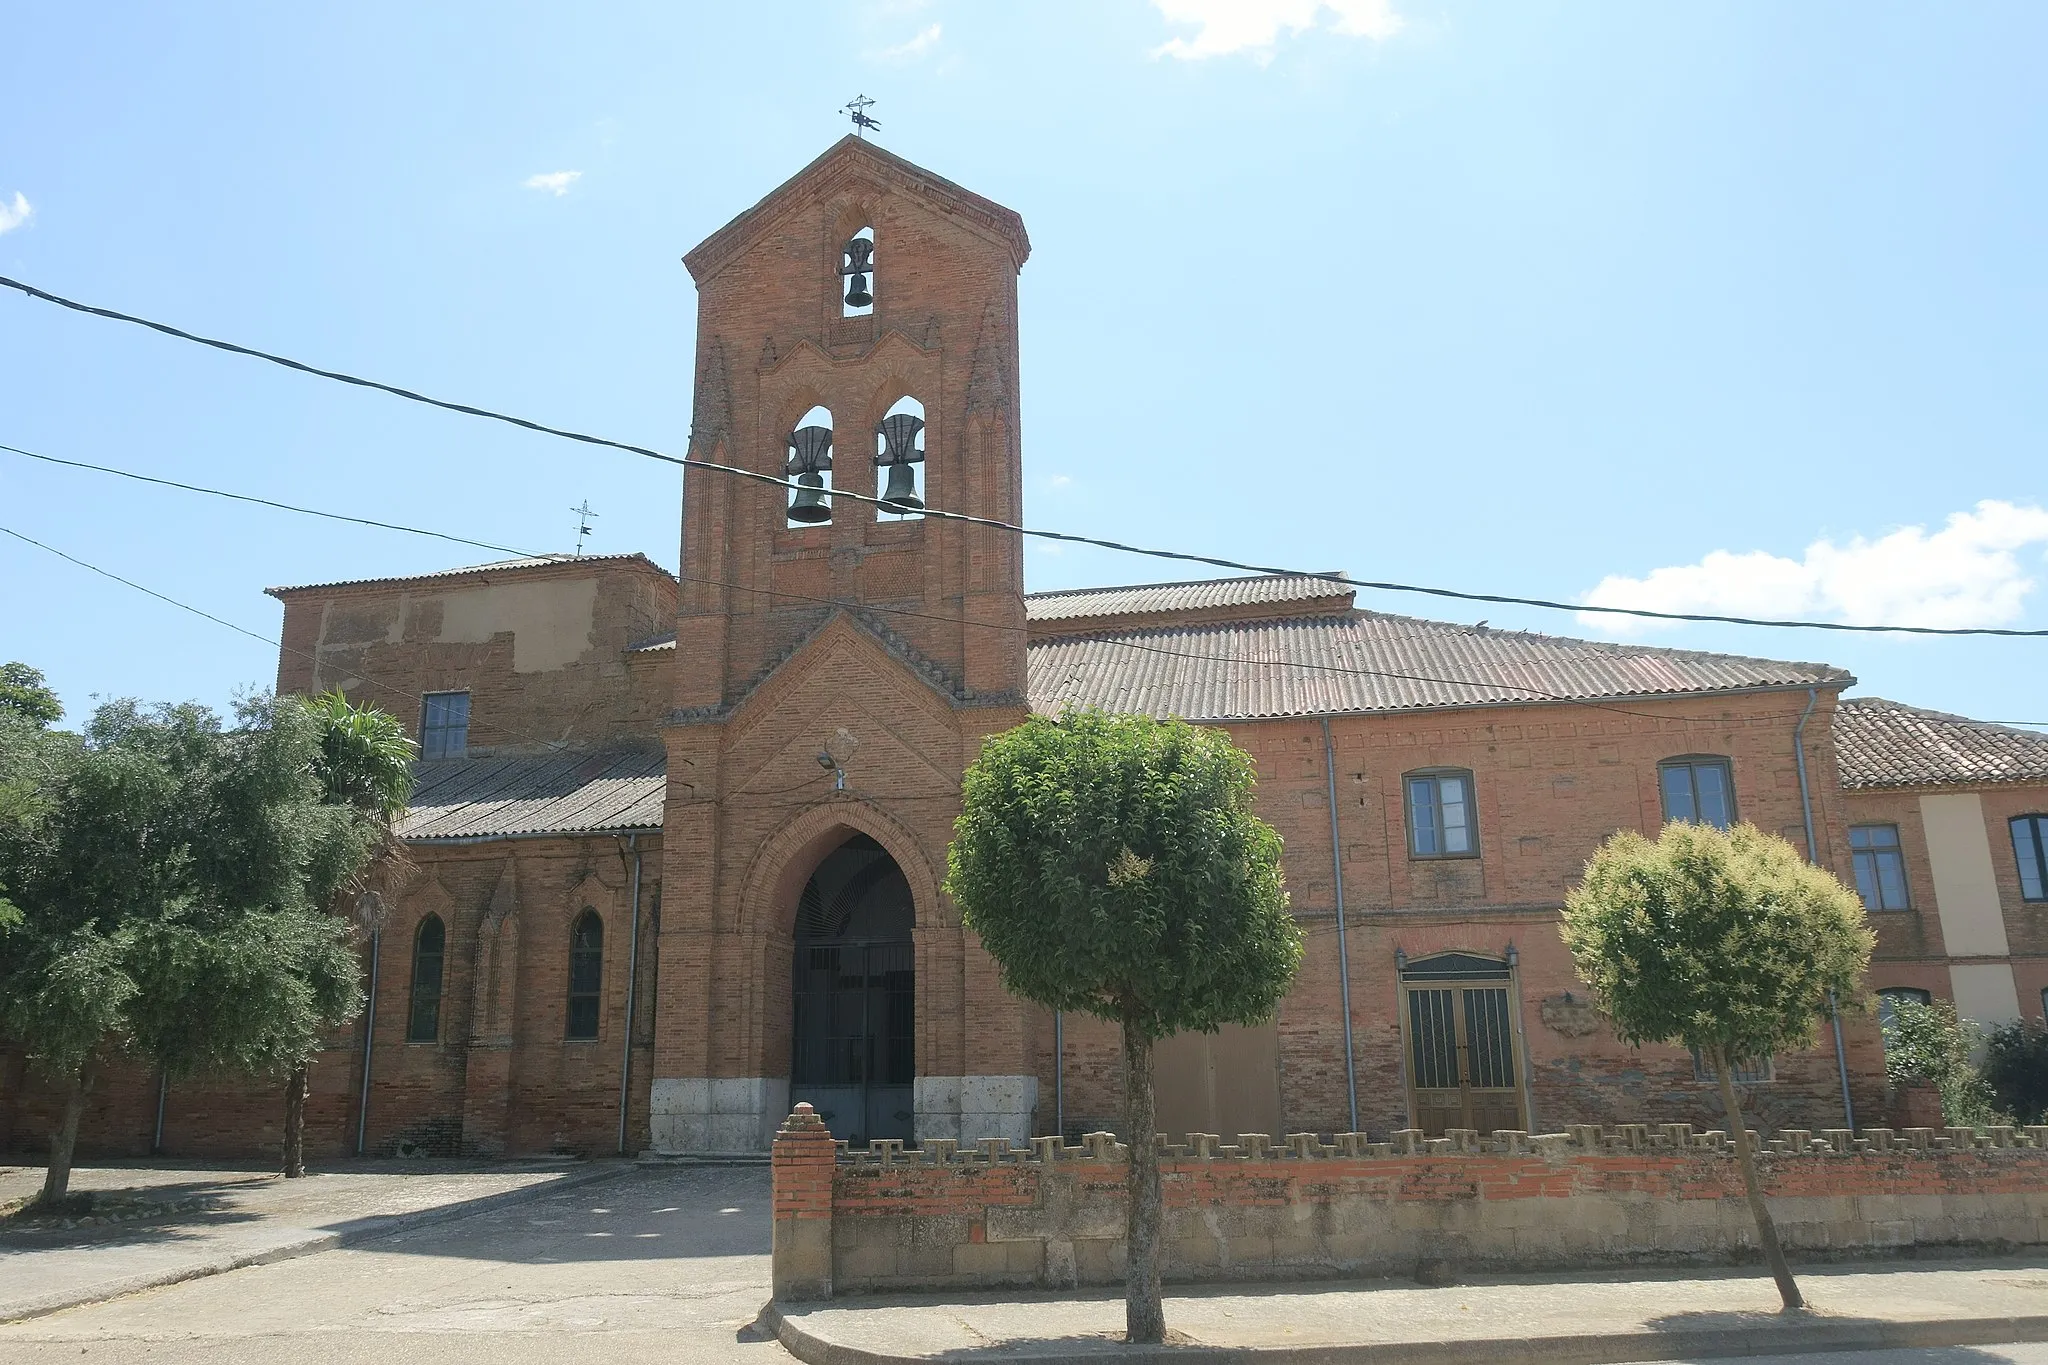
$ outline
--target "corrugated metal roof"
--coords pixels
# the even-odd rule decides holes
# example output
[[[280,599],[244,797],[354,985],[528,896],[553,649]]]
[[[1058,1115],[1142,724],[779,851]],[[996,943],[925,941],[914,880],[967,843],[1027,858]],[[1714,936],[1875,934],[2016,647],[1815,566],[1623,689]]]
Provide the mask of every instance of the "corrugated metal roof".
[[[660,827],[665,796],[665,754],[661,749],[633,748],[526,756],[489,756],[415,763],[418,788],[397,832],[408,842],[547,834],[584,834]]]
[[[1365,612],[1347,615],[1120,632],[1037,641],[1028,650],[1030,704],[1046,714],[1069,704],[1195,720],[1220,720],[1568,700],[1592,700],[1854,682],[1852,675],[1827,665],[1594,642]]]
[[[1120,586],[1027,594],[1025,600],[1027,621],[1051,621],[1332,599],[1343,599],[1347,607],[1354,591],[1348,584],[1329,579],[1300,575],[1266,575],[1253,577]]]
[[[266,588],[265,593],[274,595],[318,589],[443,579],[478,574],[514,571],[571,564],[598,564],[637,561],[667,576],[665,572],[642,552],[579,556],[567,554],[522,557],[409,575],[385,576]]]
[[[1848,788],[1869,788],[2018,783],[2048,783],[2048,733],[2013,728],[1905,705],[1876,697],[1844,698],[1835,715],[1833,729],[1841,784]]]

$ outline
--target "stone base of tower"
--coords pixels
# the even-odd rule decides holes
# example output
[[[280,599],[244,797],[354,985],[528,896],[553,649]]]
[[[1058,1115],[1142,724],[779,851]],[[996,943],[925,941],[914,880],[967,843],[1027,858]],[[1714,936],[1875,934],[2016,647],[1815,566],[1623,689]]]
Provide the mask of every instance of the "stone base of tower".
[[[1039,1083],[1037,1077],[1028,1075],[919,1076],[914,1087],[915,1129],[919,1142],[948,1138],[972,1145],[986,1138],[1002,1138],[1018,1146],[1027,1145],[1034,1132]]]
[[[784,1077],[725,1078],[688,1077],[653,1079],[650,1096],[650,1135],[652,1150],[663,1155],[731,1155],[769,1152],[776,1129],[789,1110],[789,1081]]]

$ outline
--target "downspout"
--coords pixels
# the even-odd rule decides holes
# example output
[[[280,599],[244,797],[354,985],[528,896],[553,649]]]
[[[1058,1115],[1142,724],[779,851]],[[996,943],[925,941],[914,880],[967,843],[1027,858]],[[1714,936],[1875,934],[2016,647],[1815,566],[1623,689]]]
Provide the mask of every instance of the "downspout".
[[[160,1069],[154,1132],[150,1155],[155,1156],[162,1156],[167,1087],[167,1073]]]
[[[631,924],[627,989],[626,993],[619,1108],[618,1155],[627,1155],[630,1083],[632,1070],[633,1030],[637,983],[637,957],[640,923],[642,870],[644,855],[637,847],[638,834],[628,834],[627,850],[633,858],[631,886]]]
[[[1055,1134],[1064,1144],[1064,1068],[1063,1011],[1056,1010],[1054,1017],[1055,1049]]]
[[[370,1094],[375,1012],[377,1007],[379,972],[381,956],[381,924],[372,928],[370,951],[370,975],[367,1005],[365,1011],[365,1034],[363,1047],[356,1156],[365,1155],[367,1113]]]
[[[1320,718],[1325,751],[1329,811],[1332,845],[1333,879],[1340,980],[1340,998],[1343,1020],[1343,1040],[1350,1132],[1358,1132],[1358,1109],[1344,889],[1343,868],[1335,778],[1334,748],[1329,721],[1327,716]]]
[[[1795,728],[1795,756],[1809,864],[1820,866],[1803,736],[1805,728],[1818,700],[1818,688],[1808,687],[1808,701]],[[1837,999],[1831,989],[1828,995],[1829,1013],[1845,1116],[1845,1126],[1855,1129],[1853,1105]]]

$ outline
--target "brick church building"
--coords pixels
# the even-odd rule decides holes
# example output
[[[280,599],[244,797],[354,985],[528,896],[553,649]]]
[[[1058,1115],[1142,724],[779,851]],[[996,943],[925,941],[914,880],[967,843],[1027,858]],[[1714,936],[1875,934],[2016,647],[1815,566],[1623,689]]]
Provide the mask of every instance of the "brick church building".
[[[794,1100],[810,1100],[844,1138],[1011,1138],[1112,1126],[1121,1084],[1114,1028],[1012,999],[940,889],[962,773],[985,736],[1072,704],[1222,726],[1259,763],[1261,812],[1284,836],[1286,880],[1309,946],[1298,982],[1270,1025],[1169,1040],[1160,1056],[1160,1126],[1176,1133],[1559,1127],[1571,1122],[1720,1121],[1714,1088],[1682,1049],[1624,1047],[1589,1006],[1556,933],[1562,897],[1605,834],[1681,818],[1749,821],[1783,835],[1862,890],[1881,943],[1869,986],[1889,997],[1949,998],[1988,1023],[2040,1012],[2048,980],[2048,737],[1841,694],[1855,679],[1829,666],[1505,632],[1359,610],[1340,581],[1262,576],[1027,595],[1017,536],[918,513],[922,506],[1023,521],[1017,280],[1031,248],[1019,215],[866,142],[847,137],[683,258],[700,291],[691,456],[801,482],[800,493],[694,468],[686,478],[678,575],[637,554],[515,560],[434,574],[272,589],[284,607],[280,690],[343,689],[414,724],[421,782],[403,831],[420,869],[364,941],[373,1006],[315,1066],[308,1146],[327,1153],[761,1152]],[[130,1072],[101,1085],[83,1126],[84,1148],[218,1153],[275,1143],[282,1106],[268,1089],[158,1082]],[[1809,1052],[1757,1060],[1743,1086],[1753,1125],[1823,1128],[1883,1120],[1882,1036],[1872,1011],[1847,1007]],[[0,1054],[0,1143],[40,1145],[47,1109],[14,1057]],[[885,511],[832,490],[893,498]]]

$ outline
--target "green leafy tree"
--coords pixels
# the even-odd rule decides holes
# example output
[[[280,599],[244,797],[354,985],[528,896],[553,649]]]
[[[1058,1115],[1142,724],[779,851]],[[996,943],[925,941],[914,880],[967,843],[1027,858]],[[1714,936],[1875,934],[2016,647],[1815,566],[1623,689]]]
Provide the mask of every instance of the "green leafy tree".
[[[347,931],[324,911],[374,845],[374,832],[354,809],[327,802],[316,768],[321,755],[317,726],[304,708],[265,701],[246,706],[232,731],[197,705],[144,708],[125,700],[100,707],[80,737],[37,731],[17,723],[0,734],[8,746],[0,771],[30,771],[38,794],[28,809],[0,823],[0,880],[18,913],[0,941],[0,1029],[19,1041],[64,1097],[42,1198],[52,1203],[65,1197],[84,1101],[99,1067],[117,1051],[128,1049],[173,1078],[207,1071],[264,1069],[306,1034],[320,1007],[322,958],[338,970],[333,943]]]
[[[283,1174],[291,1179],[304,1175],[304,1106],[310,1090],[310,1065],[324,1035],[353,1020],[362,1008],[359,961],[340,929],[359,906],[367,918],[381,913],[382,901],[415,871],[394,826],[407,808],[415,784],[411,764],[415,748],[394,716],[373,707],[355,707],[337,690],[298,702],[317,734],[319,753],[315,766],[325,803],[351,811],[370,840],[367,852],[339,883],[323,933],[303,935],[291,948],[292,966],[285,976],[296,994],[278,1014],[292,1025],[276,1032],[273,1047],[276,1063],[286,1070]]]
[[[1121,1025],[1124,1045],[1124,1126],[1129,1145],[1127,1336],[1132,1343],[1160,1342],[1165,1332],[1160,1277],[1161,1188],[1154,1130],[1153,1045],[1174,1033],[1261,1022],[1273,1015],[1300,962],[1303,944],[1283,891],[1279,837],[1253,810],[1255,765],[1224,733],[1173,721],[1072,710],[1057,719],[1037,718],[988,740],[966,775],[945,888],[998,965],[1008,990],[1054,1010],[1085,1012]]]
[[[1579,971],[1624,1042],[1680,1044],[1697,1050],[1715,1072],[1762,1248],[1787,1310],[1804,1306],[1761,1191],[1755,1158],[1732,1078],[1734,1066],[1810,1045],[1833,1000],[1854,998],[1873,945],[1859,898],[1825,870],[1806,863],[1788,842],[1743,823],[1725,832],[1704,825],[1674,822],[1654,842],[1632,831],[1612,835],[1588,862],[1583,880],[1567,897],[1561,932]]]
[[[2033,1124],[2048,1122],[2048,1028],[2043,1021],[2018,1020],[1993,1030],[1987,1041],[1982,1076],[1994,1095],[1996,1107],[2014,1116],[2021,1123]]]
[[[2000,1121],[1996,1094],[1971,1058],[1984,1039],[1979,1025],[1959,1017],[1950,1001],[1897,1001],[1884,1030],[1887,1080],[1895,1086],[1915,1082],[1931,1083],[1939,1095],[1945,1123],[1979,1128]]]
[[[19,661],[0,664],[0,712],[8,712],[25,719],[39,728],[53,724],[62,717],[64,709],[56,694],[47,686],[43,673]]]

